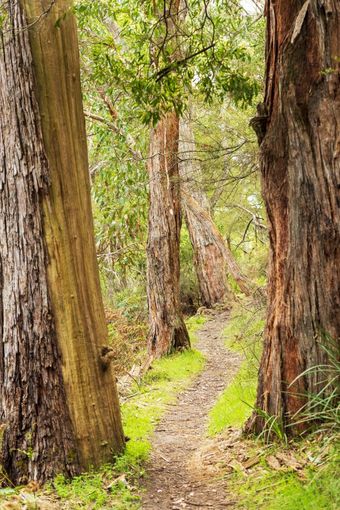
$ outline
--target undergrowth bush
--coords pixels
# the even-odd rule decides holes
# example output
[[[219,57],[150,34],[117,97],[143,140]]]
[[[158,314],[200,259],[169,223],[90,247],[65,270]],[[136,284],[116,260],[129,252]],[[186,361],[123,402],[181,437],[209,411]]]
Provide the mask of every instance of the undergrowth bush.
[[[122,314],[120,310],[106,308],[105,313],[108,326],[109,340],[109,347],[114,351],[114,356],[112,360],[114,373],[118,376],[128,372],[134,364],[139,364],[145,355],[146,343],[146,339],[148,327],[146,322],[137,322],[130,320]]]

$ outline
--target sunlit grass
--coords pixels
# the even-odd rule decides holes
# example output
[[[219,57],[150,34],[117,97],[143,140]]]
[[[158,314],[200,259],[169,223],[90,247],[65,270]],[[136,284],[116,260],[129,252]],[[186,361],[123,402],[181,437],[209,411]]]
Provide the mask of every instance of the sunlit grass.
[[[126,470],[130,466],[136,466],[145,461],[150,450],[150,436],[159,420],[165,412],[167,404],[174,401],[178,392],[185,388],[189,380],[203,368],[204,358],[198,351],[190,350],[180,354],[175,354],[157,361],[153,364],[153,368],[147,373],[139,387],[134,385],[130,390],[138,392],[136,396],[122,405],[122,412],[124,431],[130,439],[127,444],[125,454],[117,460],[117,465]]]
[[[254,314],[255,312],[235,306],[232,312],[227,326],[224,331],[225,342],[228,350],[240,353],[243,357],[238,373],[224,391],[213,407],[209,414],[209,418],[208,431],[209,435],[215,435],[221,432],[228,426],[242,426],[251,413],[255,401],[256,393],[258,364],[260,349],[260,338],[263,330],[264,322],[261,313]]]
[[[311,466],[305,469],[303,473],[298,473],[293,470],[274,470],[269,468],[264,459],[261,464],[261,474],[245,473],[241,471],[235,473],[230,480],[230,486],[237,500],[236,508],[244,510],[283,510],[328,510],[336,510],[340,508],[339,455],[334,448],[330,455],[330,460],[322,467]],[[316,443],[313,448],[317,449],[318,445]],[[275,447],[272,447],[273,453],[275,453]],[[304,444],[300,443],[302,450]]]
[[[251,407],[254,403],[256,394],[256,376],[250,372],[246,361],[243,361],[236,376],[223,393],[218,400],[211,411],[209,417],[209,427],[208,429],[209,435],[214,435],[223,431],[228,426],[242,426],[245,421],[250,415],[251,411]]]
[[[129,437],[124,454],[116,458],[113,465],[105,466],[99,471],[86,473],[69,481],[62,476],[56,478],[53,485],[58,497],[62,499],[67,509],[72,510],[99,509],[132,510],[140,508],[139,495],[130,485],[130,481],[143,475],[144,471],[143,464],[148,458],[151,448],[150,439],[157,424],[167,409],[167,404],[175,401],[177,394],[187,386],[195,375],[199,373],[204,367],[204,356],[196,350],[189,350],[182,353],[175,354],[154,362],[152,367],[138,384],[134,382],[129,391],[129,397],[121,407],[124,432]],[[196,316],[189,319],[187,323],[192,345],[196,343],[195,333],[205,322],[204,317]]]

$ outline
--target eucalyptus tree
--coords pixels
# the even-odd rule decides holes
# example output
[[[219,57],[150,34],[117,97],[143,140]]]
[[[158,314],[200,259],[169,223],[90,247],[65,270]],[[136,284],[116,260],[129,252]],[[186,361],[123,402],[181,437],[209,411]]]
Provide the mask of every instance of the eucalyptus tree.
[[[327,350],[322,345],[328,337],[338,344],[340,332],[340,228],[339,200],[340,148],[339,120],[340,116],[340,3],[335,1],[321,2],[314,0],[267,0],[266,83],[264,104],[259,106],[257,115],[252,121],[261,146],[261,168],[263,189],[270,229],[270,251],[269,304],[264,349],[260,369],[257,402],[259,413],[255,413],[248,425],[250,430],[261,431],[267,416],[273,418],[288,432],[299,430],[303,425],[294,425],[295,415],[314,393],[322,396],[325,385],[323,369],[313,371],[313,367],[327,364]]]
[[[157,357],[190,347],[190,340],[181,310],[180,295],[180,241],[181,219],[180,184],[178,158],[179,128],[179,115],[174,109],[163,113],[155,126],[151,127],[148,168],[150,197],[147,254],[147,283],[149,318],[148,352],[151,357]],[[180,35],[187,8],[178,0],[156,4],[154,14],[160,28],[150,42],[151,64],[156,73],[161,73],[159,54],[166,52],[170,66],[181,58],[181,40]]]
[[[180,120],[179,145],[180,174],[181,186],[181,201],[186,223],[193,249],[195,267],[201,298],[201,302],[204,306],[211,307],[220,302],[226,301],[232,296],[227,280],[227,271],[231,276],[236,282],[241,291],[249,295],[252,287],[251,283],[241,271],[229,248],[215,224],[212,217],[208,196],[204,192],[200,184],[201,172],[200,154],[196,147],[193,129],[192,113],[190,109]]]
[[[31,480],[43,481],[59,473],[70,475],[112,459],[112,453],[121,451],[124,443],[114,377],[110,369],[104,313],[100,291],[92,222],[85,127],[82,107],[76,25],[69,1],[10,0],[1,3],[0,95],[0,381],[1,465],[10,481],[21,484]]]
[[[78,9],[84,31],[88,31],[86,19],[96,20],[87,41],[92,50],[86,51],[85,72],[89,66],[91,78],[96,84],[98,96],[102,88],[113,103],[118,104],[124,97],[136,117],[150,128],[150,145],[148,161],[150,195],[148,252],[148,295],[150,320],[149,353],[157,356],[188,345],[188,337],[181,314],[179,296],[179,235],[181,219],[179,209],[179,186],[177,152],[178,148],[178,128],[179,116],[186,107],[188,96],[195,92],[204,95],[206,102],[217,96],[222,98],[229,92],[236,101],[245,103],[251,100],[256,92],[257,85],[247,70],[248,49],[243,43],[244,33],[248,30],[249,20],[235,2],[228,6],[223,1],[202,3],[197,0],[183,3],[175,2],[157,2],[143,3],[124,0],[117,2],[107,0],[97,4],[85,0],[79,2]],[[120,97],[114,97],[118,89],[122,92]]]

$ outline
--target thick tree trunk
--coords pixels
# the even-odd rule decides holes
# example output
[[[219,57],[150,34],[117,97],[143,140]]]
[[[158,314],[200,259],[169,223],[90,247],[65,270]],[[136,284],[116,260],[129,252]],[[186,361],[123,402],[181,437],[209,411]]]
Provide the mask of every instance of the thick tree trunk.
[[[149,354],[153,357],[158,357],[190,346],[188,335],[181,311],[179,285],[180,272],[179,249],[181,220],[180,215],[180,196],[177,153],[178,149],[178,137],[179,123],[178,116],[174,113],[169,113],[161,119],[156,127],[152,129],[151,135],[149,165],[148,163],[150,189],[149,229],[147,250],[148,266],[148,297],[150,328],[148,343]]]
[[[289,385],[307,369],[328,360],[321,346],[325,333],[338,340],[340,331],[340,245],[339,230],[340,134],[339,130],[340,108],[340,78],[338,57],[340,53],[340,5],[338,1],[268,0],[266,5],[267,25],[267,61],[265,105],[254,120],[260,127],[257,131],[261,142],[263,193],[266,204],[270,228],[271,263],[269,282],[269,304],[264,351],[260,369],[257,401],[256,406],[264,412],[277,417],[284,427],[292,426],[292,417],[306,400],[305,395],[319,391],[322,387],[323,372],[311,371]],[[247,427],[257,432],[263,428],[263,420],[254,414]]]
[[[217,303],[230,299],[231,295],[227,280],[228,270],[237,283],[241,291],[248,295],[250,294],[251,285],[247,278],[243,275],[235,260],[213,221],[210,213],[208,199],[202,191],[198,182],[200,173],[199,164],[196,154],[196,147],[189,113],[186,117],[180,120],[179,148],[181,191],[181,202],[194,254],[194,262],[200,291],[201,301],[204,306],[211,307]]]
[[[111,460],[113,451],[120,451],[124,445],[114,378],[101,353],[101,346],[106,343],[107,337],[96,262],[91,211],[85,127],[82,109],[76,28],[69,1],[59,0],[54,4],[49,1],[25,0],[21,2],[11,1],[4,4],[6,15],[0,50],[0,366],[0,397],[1,463],[13,483],[24,483],[31,479],[43,481],[60,472],[71,475],[82,469]]]

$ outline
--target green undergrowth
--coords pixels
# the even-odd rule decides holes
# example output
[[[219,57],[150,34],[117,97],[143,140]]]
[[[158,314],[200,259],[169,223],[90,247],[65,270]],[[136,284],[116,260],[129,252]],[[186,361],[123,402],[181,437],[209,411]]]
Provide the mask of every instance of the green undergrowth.
[[[234,501],[235,507],[241,510],[316,510],[337,510],[340,506],[340,484],[339,427],[335,417],[339,411],[338,403],[332,401],[326,408],[319,405],[317,410],[324,409],[324,414],[319,416],[324,425],[311,435],[292,442],[277,434],[276,441],[272,443],[263,442],[264,437],[253,441],[247,440],[250,449],[246,458],[259,458],[250,469],[244,467],[245,460],[239,455],[231,473],[226,470],[225,475],[228,481],[230,496]],[[240,303],[233,308],[229,322],[224,332],[227,349],[242,354],[243,360],[236,376],[223,393],[211,411],[208,431],[213,437],[229,426],[241,427],[252,412],[256,395],[257,375],[261,346],[261,339],[264,325],[263,310]],[[283,452],[294,457],[303,466],[296,469],[291,466],[282,464],[276,467],[268,463],[267,459]],[[318,419],[316,413],[312,419]],[[323,423],[328,419],[330,423]],[[334,407],[331,412],[330,405]]]
[[[163,415],[167,405],[175,400],[177,393],[183,389],[194,375],[201,371],[205,358],[197,351],[191,350],[183,353],[173,355],[155,362],[152,369],[148,372],[139,386],[135,385],[130,389],[137,394],[122,405],[122,411],[123,423],[125,432],[130,439],[127,444],[125,454],[117,460],[117,465],[121,471],[128,471],[130,467],[135,467],[140,465],[147,459],[150,448],[150,436],[159,420]]]
[[[313,448],[315,453],[313,455],[309,454],[309,465],[304,469],[299,471],[282,467],[276,470],[269,467],[264,456],[261,460],[259,467],[252,472],[236,471],[229,480],[229,486],[236,500],[236,508],[244,510],[297,510],[337,510],[340,506],[340,488],[339,449],[334,447],[326,458],[318,464],[318,457],[319,445],[315,444]],[[293,454],[298,455],[306,449],[306,443],[301,441],[300,445]],[[277,445],[272,447],[268,453],[273,454],[281,448]]]
[[[234,307],[227,325],[224,331],[225,342],[228,349],[241,354],[243,358],[238,372],[231,382],[224,391],[210,412],[209,418],[208,433],[212,436],[222,432],[227,426],[241,426],[250,415],[255,401],[257,381],[257,377],[261,339],[264,326],[264,312],[262,308],[256,308],[253,304],[246,306],[241,303],[237,303]]]
[[[204,356],[199,352],[193,349],[179,354],[174,354],[156,361],[152,364],[152,369],[147,372],[140,384],[135,383],[131,388],[132,398],[127,400],[121,407],[122,411],[123,424],[125,433],[130,439],[127,444],[125,454],[117,460],[118,469],[124,472],[141,465],[147,459],[150,449],[150,437],[156,425],[164,413],[167,405],[175,400],[177,394],[190,382],[191,378],[202,370],[204,363]],[[205,322],[205,318],[201,316],[194,316],[187,320],[187,325],[193,347],[196,342],[196,333]]]
[[[64,507],[70,510],[101,509],[130,510],[139,508],[139,498],[136,490],[133,486],[134,481],[144,475],[143,466],[149,455],[151,447],[150,439],[157,424],[166,410],[168,404],[175,401],[177,394],[188,385],[192,378],[202,370],[204,365],[204,358],[202,354],[192,349],[154,362],[151,368],[140,382],[136,382],[130,387],[128,396],[121,406],[124,431],[129,438],[124,454],[116,458],[114,466],[105,466],[99,471],[84,474],[69,481],[60,476],[55,479],[53,485],[58,497],[64,501]],[[187,323],[192,345],[196,343],[196,332],[204,324],[205,320],[203,316],[195,316],[188,319]]]

